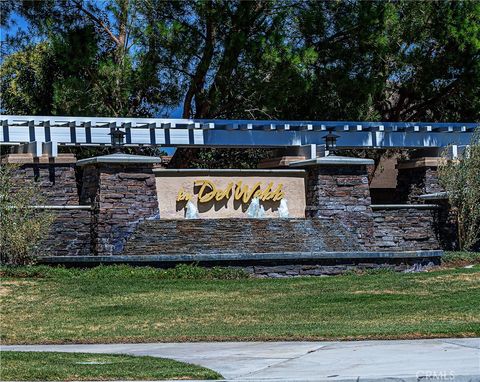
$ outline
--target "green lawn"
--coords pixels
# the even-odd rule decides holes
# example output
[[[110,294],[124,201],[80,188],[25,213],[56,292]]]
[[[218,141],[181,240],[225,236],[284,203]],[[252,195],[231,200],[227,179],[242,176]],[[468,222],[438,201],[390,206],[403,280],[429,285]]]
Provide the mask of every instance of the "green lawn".
[[[480,335],[480,265],[470,268],[448,269],[425,273],[407,274],[387,272],[373,274],[281,279],[256,279],[242,278],[241,274],[233,275],[236,279],[211,279],[211,272],[183,270],[179,274],[186,279],[164,279],[177,276],[150,268],[102,267],[86,271],[32,267],[13,270],[4,269],[2,279],[0,332],[3,343],[85,343],[222,340],[270,340],[408,338]],[[217,271],[217,277],[228,278],[230,274]]]
[[[8,352],[0,352],[1,366],[0,371],[0,380],[7,381],[32,381],[41,380],[45,381],[86,380],[94,381],[107,380],[151,380],[174,379],[218,379],[222,377],[217,373],[205,368],[172,360],[145,356],[139,357],[120,355],[76,353],[24,352]]]

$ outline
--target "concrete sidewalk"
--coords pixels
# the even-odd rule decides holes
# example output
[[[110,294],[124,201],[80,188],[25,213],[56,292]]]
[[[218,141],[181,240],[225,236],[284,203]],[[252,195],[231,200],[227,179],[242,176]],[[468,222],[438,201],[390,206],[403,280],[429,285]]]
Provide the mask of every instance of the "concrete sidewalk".
[[[205,366],[220,373],[229,381],[348,381],[388,380],[393,381],[480,381],[480,338],[471,339],[438,339],[416,340],[377,341],[313,342],[244,342],[190,343],[119,344],[93,345],[24,345],[2,346],[1,350],[115,353],[163,357]]]

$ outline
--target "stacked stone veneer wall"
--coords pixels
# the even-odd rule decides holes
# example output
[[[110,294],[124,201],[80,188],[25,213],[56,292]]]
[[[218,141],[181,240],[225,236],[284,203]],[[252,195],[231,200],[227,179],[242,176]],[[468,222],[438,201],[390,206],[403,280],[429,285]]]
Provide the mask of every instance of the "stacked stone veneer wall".
[[[366,247],[373,247],[373,223],[367,167],[362,165],[349,166],[313,166],[307,169],[306,202],[306,218],[333,218],[340,222],[357,237],[359,244]]]
[[[340,224],[332,219],[205,219],[203,220],[168,220],[146,221],[140,224],[129,240],[124,251],[124,255],[149,255],[184,254],[274,253],[303,252],[334,251],[358,251],[362,248],[352,235]]]
[[[340,251],[373,251],[390,252],[439,249],[439,244],[434,231],[435,210],[412,209],[376,210],[372,213],[376,231],[368,246],[361,245],[354,234],[343,226],[342,222],[332,219],[218,219],[192,220],[166,220],[146,221],[139,224],[127,242],[123,255],[145,255],[194,254],[269,253],[300,253]]]
[[[18,189],[33,181],[38,184],[42,204],[49,206],[92,206],[93,210],[65,209],[48,210],[54,215],[54,221],[49,235],[40,245],[41,252],[46,254],[63,255],[108,255],[121,253],[126,241],[138,223],[146,219],[158,218],[158,206],[153,166],[148,164],[98,164],[81,167],[75,167],[75,158],[68,158],[68,163],[43,163],[24,163],[20,163],[14,174],[14,182]]]
[[[146,219],[158,219],[158,206],[155,182],[155,176],[152,171],[154,165],[124,164],[93,164],[84,166],[81,198],[83,202],[89,201],[93,204],[94,212],[92,226],[92,252],[98,255],[110,255],[122,253],[124,247],[129,237],[136,228],[138,224]]]
[[[438,258],[427,258],[420,259],[406,259],[375,261],[370,260],[342,261],[330,262],[322,261],[321,263],[289,264],[280,264],[256,265],[239,267],[253,276],[259,278],[278,278],[304,276],[320,276],[339,275],[351,272],[362,272],[376,270],[390,270],[400,272],[426,270],[438,264]]]
[[[76,173],[74,164],[56,164],[34,163],[26,163],[19,166],[14,173],[14,183],[16,187],[21,188],[25,187],[33,182],[37,183],[41,198],[41,202],[48,205],[62,206],[69,205],[79,205],[79,200]]]
[[[439,242],[441,248],[445,250],[459,250],[458,233],[458,225],[457,210],[452,208],[448,200],[444,199],[445,200],[437,200],[436,203],[439,207],[435,212],[435,217],[434,230]]]
[[[373,213],[374,225],[374,229],[375,247],[380,250],[404,251],[417,250],[435,250],[441,248],[435,232],[437,209],[429,209],[409,208],[393,209],[389,208],[387,209],[374,209]]]
[[[76,209],[79,205],[78,178],[75,166],[75,158],[69,156],[66,163],[59,162],[47,163],[43,160],[36,163],[32,160],[28,163],[17,163],[18,167],[14,170],[14,190],[29,187],[34,183],[38,186],[39,198],[36,202],[49,206],[55,206],[59,208],[50,208],[46,211],[53,216],[53,222],[49,234],[39,245],[39,254],[44,255],[91,255],[91,212],[89,208],[83,209]]]
[[[47,211],[54,216],[54,220],[47,237],[39,244],[39,254],[43,256],[86,256],[91,255],[91,226],[92,214],[89,209],[82,210],[74,209],[56,209]]]
[[[431,203],[432,200],[429,201],[418,197],[425,194],[433,194],[445,191],[440,184],[438,176],[438,166],[428,166],[424,165],[419,167],[400,167],[398,171],[396,195],[396,201],[399,203]],[[432,229],[437,237],[440,247],[445,250],[455,250],[459,249],[457,233],[458,229],[456,211],[450,205],[447,199],[437,199],[432,201],[440,207],[434,213],[435,217],[434,224]]]

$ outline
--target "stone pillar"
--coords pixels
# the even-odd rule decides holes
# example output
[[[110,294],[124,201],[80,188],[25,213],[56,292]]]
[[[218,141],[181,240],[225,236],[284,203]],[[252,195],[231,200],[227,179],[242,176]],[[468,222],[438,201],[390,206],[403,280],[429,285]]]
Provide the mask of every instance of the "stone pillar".
[[[82,202],[92,204],[94,208],[94,217],[92,227],[92,253],[103,256],[121,254],[128,239],[139,223],[147,219],[157,219],[159,213],[158,209],[157,192],[155,182],[155,176],[152,171],[156,164],[160,162],[160,158],[123,154],[118,153],[109,155],[79,160],[76,165],[83,167],[83,180],[81,196]]]
[[[440,247],[445,250],[458,250],[457,221],[456,211],[452,209],[449,203],[447,194],[439,182],[438,173],[438,167],[442,158],[438,157],[422,157],[397,163],[398,174],[397,179],[396,199],[400,203],[416,204],[433,203],[439,206],[434,212],[434,221],[432,226],[432,230],[440,243]]]
[[[306,218],[333,219],[339,222],[349,231],[356,235],[359,243],[367,249],[373,247],[373,214],[370,195],[367,166],[372,165],[374,160],[347,157],[330,156],[292,163],[290,167],[303,167],[307,169],[306,190]]]
[[[433,194],[445,191],[444,190],[439,183],[437,170],[441,158],[435,157],[424,157],[411,160],[399,162],[397,165],[398,172],[396,194],[396,201],[399,203],[406,203],[419,202],[418,196],[426,194]]]

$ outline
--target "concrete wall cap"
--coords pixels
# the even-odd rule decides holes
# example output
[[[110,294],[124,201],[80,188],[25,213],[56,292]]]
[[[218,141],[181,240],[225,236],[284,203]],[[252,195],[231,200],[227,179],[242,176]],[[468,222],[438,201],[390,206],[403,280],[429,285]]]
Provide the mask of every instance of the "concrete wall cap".
[[[269,174],[282,176],[289,175],[303,176],[306,171],[299,169],[229,169],[165,169],[159,168],[152,171],[158,176],[166,176],[189,175],[218,175],[222,174],[233,175],[245,175],[249,174],[258,175],[264,175]]]
[[[288,165],[291,167],[318,166],[332,165],[336,166],[349,165],[374,165],[374,159],[358,158],[349,157],[341,156],[326,156],[328,157],[323,157],[306,160],[293,162]]]
[[[236,253],[187,254],[177,254],[145,255],[141,256],[137,255],[86,256],[52,256],[38,257],[39,263],[56,264],[81,263],[162,263],[203,262],[223,262],[227,263],[231,261],[283,261],[288,260],[292,261],[344,259],[411,259],[440,257],[444,255],[442,250],[420,250],[416,251],[390,251],[386,252],[366,251],[336,252],[296,252],[274,253],[243,253],[240,251]]]
[[[384,209],[436,209],[440,207],[436,204],[378,204],[374,204],[370,206],[373,210]]]
[[[0,164],[28,164],[63,165],[74,164],[77,162],[76,158],[74,154],[60,154],[56,157],[50,157],[46,154],[39,157],[33,157],[33,154],[29,153],[15,153],[11,154],[7,154],[1,157],[0,158]]]
[[[419,199],[426,200],[448,200],[448,193],[446,192],[437,192],[435,193],[425,194],[418,196]]]
[[[115,153],[107,155],[88,158],[77,161],[77,166],[82,166],[92,164],[102,163],[119,164],[135,164],[139,163],[150,164],[161,163],[161,159],[157,157],[144,156],[127,154],[121,153]]]

